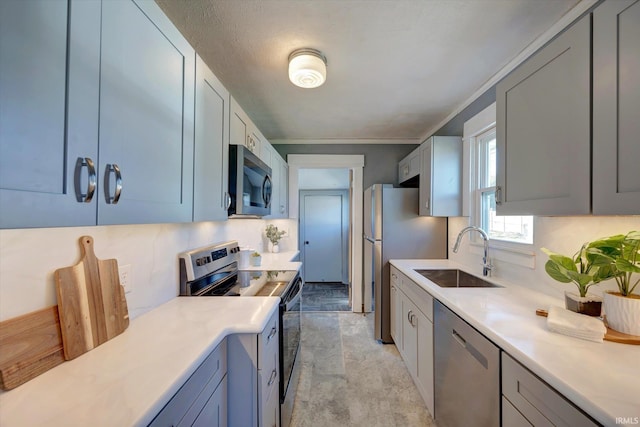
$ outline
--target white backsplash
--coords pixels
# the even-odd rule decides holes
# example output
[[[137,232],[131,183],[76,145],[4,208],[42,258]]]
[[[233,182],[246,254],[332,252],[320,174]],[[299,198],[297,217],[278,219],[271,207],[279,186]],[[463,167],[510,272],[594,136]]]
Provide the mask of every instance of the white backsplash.
[[[196,223],[79,227],[32,229],[0,230],[0,321],[56,304],[55,286],[53,276],[56,269],[73,265],[79,261],[80,253],[78,239],[84,235],[91,235],[94,239],[95,255],[100,259],[117,259],[119,265],[131,264],[130,279],[132,291],[126,295],[130,315],[132,319],[178,295],[178,268],[177,253],[225,240],[237,240],[241,246],[250,247],[261,252],[268,250],[267,240],[264,234],[266,223],[273,223],[289,233],[280,242],[282,252],[297,249],[297,220],[232,219],[224,222],[206,222]]]
[[[574,284],[563,284],[550,278],[545,271],[544,266],[549,257],[539,249],[543,247],[568,256],[573,256],[585,242],[616,234],[624,234],[633,230],[640,230],[640,216],[587,216],[583,217],[534,217],[534,242],[532,246],[523,246],[523,252],[530,252],[530,255],[515,253],[501,253],[489,250],[494,266],[491,276],[563,299],[564,290],[576,291]],[[448,253],[450,259],[469,267],[471,272],[481,275],[482,267],[482,245],[469,245],[469,236],[465,236],[458,253],[453,253],[452,247],[460,230],[469,224],[469,219],[465,217],[449,218],[449,244]],[[615,289],[615,281],[611,281],[590,287],[589,292],[602,295],[603,290]],[[504,258],[517,258],[523,262],[506,262]]]

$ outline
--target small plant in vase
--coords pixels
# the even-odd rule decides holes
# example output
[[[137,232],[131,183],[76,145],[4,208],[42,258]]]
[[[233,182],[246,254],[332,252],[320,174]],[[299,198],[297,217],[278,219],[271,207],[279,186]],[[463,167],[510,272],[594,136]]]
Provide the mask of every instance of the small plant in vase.
[[[272,244],[272,252],[276,253],[279,252],[279,240],[285,235],[285,231],[280,231],[277,226],[272,225],[274,224],[269,224],[266,228],[266,236]]]
[[[252,266],[260,266],[261,262],[261,254],[258,252],[254,252],[251,254],[251,258],[250,262]]]
[[[574,283],[578,290],[578,294],[565,291],[565,305],[567,309],[575,312],[592,316],[601,316],[603,299],[599,296],[587,293],[590,287],[611,277],[609,268],[598,263],[599,255],[593,253],[587,241],[572,258],[553,252],[545,248],[540,249],[550,257],[545,266],[545,270],[550,277],[561,283]]]
[[[590,244],[590,250],[596,258],[596,263],[607,269],[609,275],[615,279],[619,292],[610,291],[604,292],[604,309],[609,327],[617,331],[627,334],[640,336],[640,295],[633,293],[640,283],[640,231],[632,231],[624,235],[616,235],[600,239]]]

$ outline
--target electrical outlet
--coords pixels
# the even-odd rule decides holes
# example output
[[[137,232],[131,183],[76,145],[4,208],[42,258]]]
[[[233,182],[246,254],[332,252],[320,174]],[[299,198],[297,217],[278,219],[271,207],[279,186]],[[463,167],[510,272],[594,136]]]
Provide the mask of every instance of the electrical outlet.
[[[132,286],[131,267],[131,263],[126,265],[119,266],[120,284],[124,287],[125,293],[129,293],[133,290]]]

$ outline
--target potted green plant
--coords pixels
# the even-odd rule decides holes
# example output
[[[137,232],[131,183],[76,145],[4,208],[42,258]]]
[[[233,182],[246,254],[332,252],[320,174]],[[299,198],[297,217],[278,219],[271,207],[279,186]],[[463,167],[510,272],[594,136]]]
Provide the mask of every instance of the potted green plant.
[[[609,275],[615,279],[619,292],[609,291],[604,292],[604,310],[609,327],[620,332],[632,335],[640,336],[640,295],[633,293],[640,283],[640,231],[632,231],[624,235],[616,235],[600,239],[591,243],[590,251],[596,258],[595,262],[608,271]]]
[[[592,253],[589,242],[583,244],[579,251],[571,257],[555,253],[545,248],[540,249],[549,256],[549,260],[545,263],[545,270],[550,277],[559,282],[564,283],[574,283],[578,290],[578,294],[569,291],[565,291],[565,307],[569,310],[579,313],[594,316],[601,316],[603,299],[599,296],[588,293],[589,288],[598,283],[611,277],[607,268],[601,267],[598,263],[599,258],[597,254]]]
[[[272,225],[274,224],[269,224],[266,228],[266,236],[272,244],[272,249],[271,251],[275,253],[279,252],[279,241],[282,237],[282,236],[286,234],[285,231],[280,231],[277,226]]]
[[[252,266],[260,266],[261,264],[261,254],[258,252],[254,252],[251,254],[251,258],[250,262]]]

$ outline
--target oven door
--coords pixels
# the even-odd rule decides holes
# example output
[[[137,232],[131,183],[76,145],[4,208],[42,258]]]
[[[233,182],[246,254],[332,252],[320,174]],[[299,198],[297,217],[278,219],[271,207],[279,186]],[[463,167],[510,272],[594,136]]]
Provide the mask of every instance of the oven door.
[[[280,402],[283,403],[288,390],[293,371],[297,353],[300,345],[301,320],[300,315],[301,312],[300,301],[303,285],[303,280],[298,275],[291,286],[281,298],[280,309],[280,377]]]

